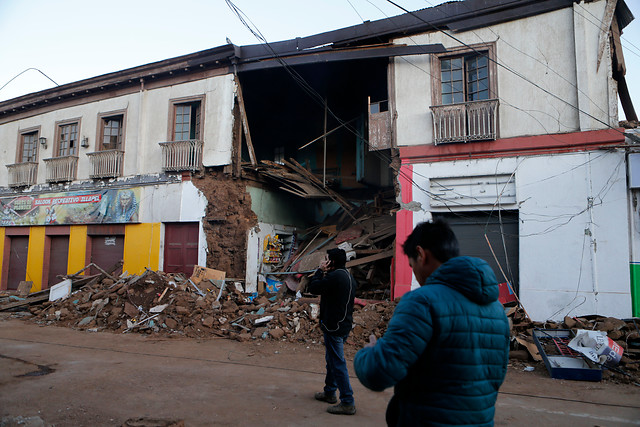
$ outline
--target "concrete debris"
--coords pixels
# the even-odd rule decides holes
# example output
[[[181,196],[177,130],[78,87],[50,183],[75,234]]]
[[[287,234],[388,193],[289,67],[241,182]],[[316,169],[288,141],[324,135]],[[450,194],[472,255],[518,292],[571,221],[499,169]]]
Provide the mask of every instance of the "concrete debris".
[[[318,325],[319,297],[306,297],[296,300],[295,296],[286,294],[273,295],[266,293],[259,295],[246,294],[233,287],[208,290],[200,289],[202,296],[183,275],[146,270],[141,276],[122,277],[115,282],[108,277],[97,283],[79,288],[66,298],[54,301],[47,301],[28,307],[33,315],[33,320],[41,324],[64,326],[84,330],[109,331],[119,333],[137,333],[204,338],[222,337],[244,341],[254,339],[270,339],[294,342],[321,342],[322,333]],[[361,305],[356,305],[354,310],[354,328],[348,342],[356,348],[363,347],[371,333],[382,337],[395,306],[394,302],[361,300]]]

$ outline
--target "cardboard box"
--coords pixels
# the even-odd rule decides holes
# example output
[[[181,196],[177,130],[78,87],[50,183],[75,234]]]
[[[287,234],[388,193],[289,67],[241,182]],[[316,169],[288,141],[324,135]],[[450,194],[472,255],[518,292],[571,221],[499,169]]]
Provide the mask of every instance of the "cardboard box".
[[[193,273],[191,277],[192,282],[197,285],[203,280],[224,280],[226,276],[226,272],[195,265]]]

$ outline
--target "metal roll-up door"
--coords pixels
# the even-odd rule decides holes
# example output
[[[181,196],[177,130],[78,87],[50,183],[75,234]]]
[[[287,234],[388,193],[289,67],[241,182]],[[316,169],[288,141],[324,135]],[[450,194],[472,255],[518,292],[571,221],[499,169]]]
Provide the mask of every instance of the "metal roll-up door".
[[[509,281],[517,294],[519,280],[518,211],[501,211],[499,216],[497,211],[490,212],[475,212],[462,212],[433,214],[434,219],[438,218],[446,220],[453,230],[459,242],[461,255],[477,257],[486,260],[493,270],[499,282]],[[485,237],[485,232],[489,240],[490,246]]]

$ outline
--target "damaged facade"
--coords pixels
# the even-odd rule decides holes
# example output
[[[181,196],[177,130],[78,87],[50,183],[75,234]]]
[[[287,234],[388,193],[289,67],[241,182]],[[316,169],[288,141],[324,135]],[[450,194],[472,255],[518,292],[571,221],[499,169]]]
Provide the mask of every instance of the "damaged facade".
[[[391,297],[397,297],[416,286],[400,245],[417,222],[435,217],[446,217],[459,235],[463,253],[488,259],[501,281],[510,281],[533,319],[595,313],[624,318],[638,313],[637,283],[632,281],[635,241],[633,191],[627,187],[625,136],[617,127],[617,89],[624,80],[624,62],[616,43],[620,30],[633,19],[624,1],[499,1],[488,7],[485,2],[468,0],[303,38],[256,46],[227,45],[50,89],[0,103],[0,137],[5,168],[0,171],[0,289],[16,289],[21,280],[33,281],[33,292],[52,286],[58,275],[75,273],[91,262],[108,267],[124,259],[123,270],[136,275],[147,269],[190,273],[195,265],[206,265],[244,282],[245,292],[255,292],[269,271],[304,271],[317,265],[310,252],[305,263],[296,257],[296,249],[308,251],[374,217],[383,217],[342,242],[382,239],[377,246],[353,248],[357,260],[372,257],[383,265],[362,271],[361,283],[386,272]],[[605,19],[604,32],[584,17],[587,13]],[[388,218],[396,229],[388,233]],[[329,219],[334,228],[320,226]]]

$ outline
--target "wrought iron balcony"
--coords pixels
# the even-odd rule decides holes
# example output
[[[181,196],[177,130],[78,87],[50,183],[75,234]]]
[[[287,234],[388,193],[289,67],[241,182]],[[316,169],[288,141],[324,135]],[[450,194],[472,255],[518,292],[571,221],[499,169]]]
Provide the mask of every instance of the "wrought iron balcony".
[[[114,178],[122,175],[124,151],[118,150],[106,150],[102,151],[87,153],[91,166],[90,178]]]
[[[36,183],[37,175],[37,169],[38,163],[34,162],[24,162],[10,165],[6,165],[8,170],[8,183],[9,187],[22,187],[34,185]]]
[[[458,142],[464,142],[486,140],[495,140],[497,132],[497,115],[498,99],[490,99],[492,100],[474,101],[456,104],[433,106],[430,107],[433,114],[434,138],[435,144]]]
[[[201,169],[202,161],[203,141],[199,140],[188,140],[186,141],[164,142],[159,143],[162,149],[162,171],[196,171]]]
[[[46,182],[50,183],[55,182],[66,182],[75,180],[77,171],[78,156],[64,156],[54,158],[44,159],[46,170]]]

